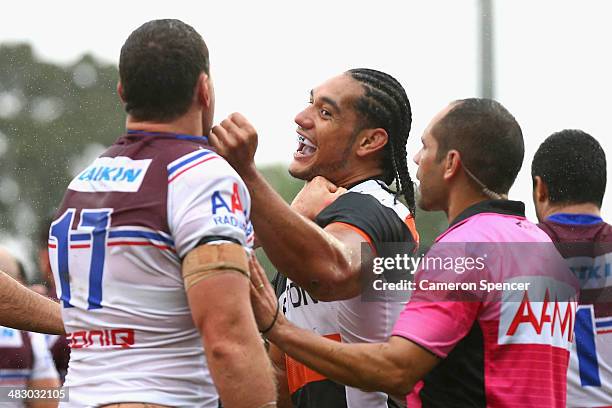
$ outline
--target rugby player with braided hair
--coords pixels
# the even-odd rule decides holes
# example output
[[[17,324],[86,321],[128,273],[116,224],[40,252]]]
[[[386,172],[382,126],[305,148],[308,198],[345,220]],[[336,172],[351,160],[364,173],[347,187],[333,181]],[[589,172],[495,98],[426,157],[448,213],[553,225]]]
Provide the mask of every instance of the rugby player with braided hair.
[[[411,213],[415,215],[415,208],[414,185],[408,171],[406,145],[411,127],[412,115],[410,104],[404,89],[396,79],[385,73],[370,69],[353,69],[348,71],[351,77],[361,83],[366,91],[365,95],[358,99],[355,104],[359,113],[363,115],[362,126],[373,127],[389,127],[391,136],[384,150],[383,164],[385,172],[385,183],[390,184],[394,179],[398,193],[402,194]]]
[[[376,254],[386,242],[402,242],[413,249],[418,238],[414,222],[414,192],[406,161],[406,143],[411,125],[411,110],[406,92],[398,81],[388,74],[370,69],[353,69],[330,79],[311,91],[309,105],[296,116],[298,148],[289,167],[290,175],[308,182],[289,207],[257,171],[253,158],[257,144],[257,133],[244,117],[235,113],[213,129],[210,140],[217,152],[228,160],[245,182],[252,198],[252,220],[257,238],[282,277],[278,286],[283,311],[287,318],[298,326],[334,340],[348,343],[385,341],[406,299],[387,298],[369,302],[362,301],[363,284],[360,274],[361,266],[370,255],[362,256],[362,243]],[[331,381],[293,359],[284,357],[273,348],[270,355],[286,374],[281,380],[279,406],[372,408],[396,406],[396,402],[383,392],[366,392]],[[398,200],[398,195],[403,195],[409,208]],[[397,193],[388,188],[395,179]]]
[[[576,306],[571,276],[563,260],[546,234],[525,218],[523,202],[505,199],[523,163],[524,147],[522,132],[514,117],[497,101],[473,98],[453,102],[434,117],[422,137],[423,146],[413,159],[419,166],[416,177],[420,180],[419,207],[426,210],[444,210],[451,225],[436,240],[435,255],[473,256],[475,248],[486,248],[492,260],[486,262],[486,277],[496,277],[496,282],[540,279],[554,284],[527,292],[517,292],[520,301],[495,301],[471,291],[464,291],[461,297],[446,297],[430,293],[420,285],[429,279],[444,283],[444,278],[472,275],[454,270],[426,270],[421,266],[415,276],[416,289],[397,321],[390,337],[374,344],[363,341],[343,344],[316,336],[276,313],[278,301],[260,266],[251,257],[252,303],[259,326],[269,340],[289,355],[331,379],[366,390],[379,390],[392,395],[405,396],[408,407],[566,407],[566,375],[573,329],[571,323]],[[552,291],[548,302],[549,287],[567,289],[570,296],[560,300]]]

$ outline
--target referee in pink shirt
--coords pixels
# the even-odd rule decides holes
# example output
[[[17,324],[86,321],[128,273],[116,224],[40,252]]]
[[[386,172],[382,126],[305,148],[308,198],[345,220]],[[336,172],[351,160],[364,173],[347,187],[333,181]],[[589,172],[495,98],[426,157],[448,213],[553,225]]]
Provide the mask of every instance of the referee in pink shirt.
[[[267,339],[297,360],[335,381],[366,390],[380,390],[396,396],[407,396],[408,406],[439,407],[566,407],[566,374],[573,327],[576,287],[569,277],[553,273],[555,264],[560,257],[546,234],[525,218],[523,202],[507,200],[507,194],[522,165],[524,153],[523,134],[514,117],[498,102],[485,99],[466,99],[453,102],[434,117],[422,136],[422,148],[413,159],[419,166],[417,177],[420,181],[420,207],[426,210],[443,210],[448,217],[449,227],[436,241],[437,247],[457,245],[465,247],[488,244],[498,249],[494,259],[489,259],[486,276],[498,282],[552,282],[554,288],[564,288],[570,294],[563,300],[548,291],[540,298],[534,298],[532,291],[521,293],[517,301],[505,302],[478,297],[468,302],[467,295],[481,296],[482,292],[467,293],[465,298],[437,298],[422,287],[429,274],[422,270],[417,271],[415,278],[416,289],[386,343],[372,344],[344,344],[328,340],[291,325],[278,311],[277,300],[260,266],[252,261],[252,302],[259,325]],[[463,274],[461,279],[469,279],[468,274]]]

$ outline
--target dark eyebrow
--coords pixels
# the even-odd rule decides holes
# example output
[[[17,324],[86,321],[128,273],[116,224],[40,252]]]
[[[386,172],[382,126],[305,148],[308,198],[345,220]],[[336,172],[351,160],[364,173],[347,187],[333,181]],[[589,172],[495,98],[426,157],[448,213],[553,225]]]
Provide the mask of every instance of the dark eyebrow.
[[[342,112],[337,102],[329,97],[323,96],[319,98],[322,102],[331,106],[337,113],[338,113]],[[311,89],[310,94],[311,101],[314,101],[314,93]]]
[[[324,96],[319,99],[324,103],[330,105],[335,111],[339,113],[341,111],[339,106],[333,99]]]

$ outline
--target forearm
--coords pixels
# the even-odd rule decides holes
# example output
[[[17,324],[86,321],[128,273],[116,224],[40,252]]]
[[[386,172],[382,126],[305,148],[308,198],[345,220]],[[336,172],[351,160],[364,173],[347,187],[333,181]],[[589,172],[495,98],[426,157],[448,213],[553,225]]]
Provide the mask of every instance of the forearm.
[[[201,333],[208,367],[225,408],[257,408],[265,404],[276,400],[276,388],[271,364],[256,326],[249,302],[249,283],[242,274],[235,272],[218,274],[202,280],[190,288],[187,293],[195,324]],[[210,249],[204,246],[189,253],[183,263],[183,270],[189,270],[192,260],[207,253]]]
[[[398,365],[398,360],[389,358],[392,353],[388,343],[364,344],[347,344],[327,339],[309,331],[298,328],[290,324],[283,322],[271,332],[269,339],[287,354],[318,372],[333,380],[346,385],[370,391],[381,391],[396,395],[405,395],[411,390],[414,384],[413,377],[406,372],[408,361],[403,367]]]
[[[217,344],[206,348],[207,361],[215,384],[225,408],[243,408],[260,407],[270,402],[276,401],[276,386],[273,379],[274,375],[272,367],[261,342],[256,336],[245,336],[241,339],[224,339]]]
[[[53,334],[64,334],[64,328],[59,304],[28,289],[4,273],[0,271],[0,325],[16,328],[22,330],[39,332]]]
[[[28,390],[46,390],[57,391],[61,385],[57,379],[41,379],[37,380],[32,380],[28,382]],[[29,408],[56,408],[59,404],[59,399],[43,398],[29,401],[26,405]]]
[[[292,280],[315,296],[319,293],[332,291],[349,271],[350,266],[343,251],[342,244],[334,237],[309,220],[293,211],[289,206],[272,188],[258,171],[254,169],[243,175],[251,196],[253,209],[251,218],[258,240],[268,256],[277,269]]]

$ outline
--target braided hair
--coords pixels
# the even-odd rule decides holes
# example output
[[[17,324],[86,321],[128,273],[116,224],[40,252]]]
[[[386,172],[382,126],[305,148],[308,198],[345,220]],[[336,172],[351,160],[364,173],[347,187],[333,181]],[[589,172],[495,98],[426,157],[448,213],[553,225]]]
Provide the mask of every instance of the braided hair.
[[[403,195],[411,214],[415,216],[415,207],[414,186],[408,171],[406,145],[411,127],[412,117],[410,104],[404,88],[396,79],[386,73],[371,69],[359,68],[346,71],[352,78],[362,84],[365,91],[364,95],[356,100],[355,105],[356,110],[362,115],[362,128],[384,128],[390,138],[383,151],[383,180],[388,186],[395,180],[398,195]]]

